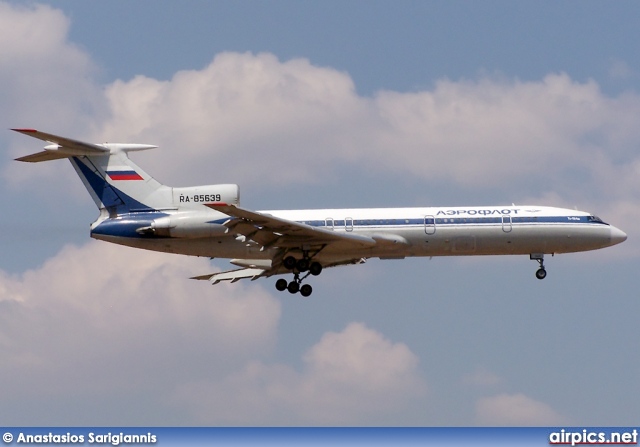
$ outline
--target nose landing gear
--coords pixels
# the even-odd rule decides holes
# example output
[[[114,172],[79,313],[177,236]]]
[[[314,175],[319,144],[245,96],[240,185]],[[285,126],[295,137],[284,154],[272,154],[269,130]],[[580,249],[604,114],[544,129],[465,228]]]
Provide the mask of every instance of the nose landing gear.
[[[548,275],[544,266],[544,254],[538,254],[540,253],[532,254],[534,253],[530,254],[530,259],[532,260],[536,260],[539,264],[540,268],[535,272],[536,278],[542,280]]]

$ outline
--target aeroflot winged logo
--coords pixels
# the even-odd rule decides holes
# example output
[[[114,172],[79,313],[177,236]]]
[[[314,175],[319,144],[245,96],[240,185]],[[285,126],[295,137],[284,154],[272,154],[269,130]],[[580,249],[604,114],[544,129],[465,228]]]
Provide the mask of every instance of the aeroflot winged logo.
[[[110,179],[115,181],[130,180],[144,180],[136,171],[128,169],[130,170],[110,170],[106,172]]]

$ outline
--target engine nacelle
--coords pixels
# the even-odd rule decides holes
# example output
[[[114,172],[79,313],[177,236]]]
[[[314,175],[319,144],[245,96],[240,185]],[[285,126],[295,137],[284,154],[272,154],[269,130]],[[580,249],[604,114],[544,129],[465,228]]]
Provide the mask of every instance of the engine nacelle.
[[[159,218],[154,220],[149,227],[146,227],[139,230],[147,234],[151,234],[162,237],[187,238],[204,238],[222,235],[226,233],[227,227],[219,223],[211,223],[214,217],[207,213],[179,213]]]
[[[135,229],[138,234],[149,236],[181,238],[203,238],[223,235],[227,232],[228,228],[219,223],[211,223],[212,221],[225,217],[203,206],[208,203],[221,202],[231,204],[239,204],[239,187],[235,184],[220,184],[203,186],[172,188],[172,194],[173,204],[179,209],[176,213],[155,219],[148,225]]]
[[[219,185],[212,185],[189,187],[173,188],[173,203],[180,207],[191,207],[214,202],[221,202],[239,205],[240,197],[239,186],[235,184],[221,184]]]

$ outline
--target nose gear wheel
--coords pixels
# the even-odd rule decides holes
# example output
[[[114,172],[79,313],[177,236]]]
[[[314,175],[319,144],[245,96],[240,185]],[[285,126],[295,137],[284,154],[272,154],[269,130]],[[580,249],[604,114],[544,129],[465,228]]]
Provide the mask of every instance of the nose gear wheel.
[[[530,257],[531,260],[536,260],[539,264],[539,268],[536,272],[535,274],[536,278],[540,280],[544,279],[547,275],[546,268],[545,270],[544,263],[544,254],[531,254]]]

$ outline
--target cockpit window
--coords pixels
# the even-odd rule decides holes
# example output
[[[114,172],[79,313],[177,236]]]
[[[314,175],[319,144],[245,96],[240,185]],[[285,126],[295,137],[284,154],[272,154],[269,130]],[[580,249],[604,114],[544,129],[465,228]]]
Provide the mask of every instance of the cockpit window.
[[[592,215],[591,214],[588,218],[589,222],[602,223],[604,224],[605,222],[601,220],[598,216]]]

